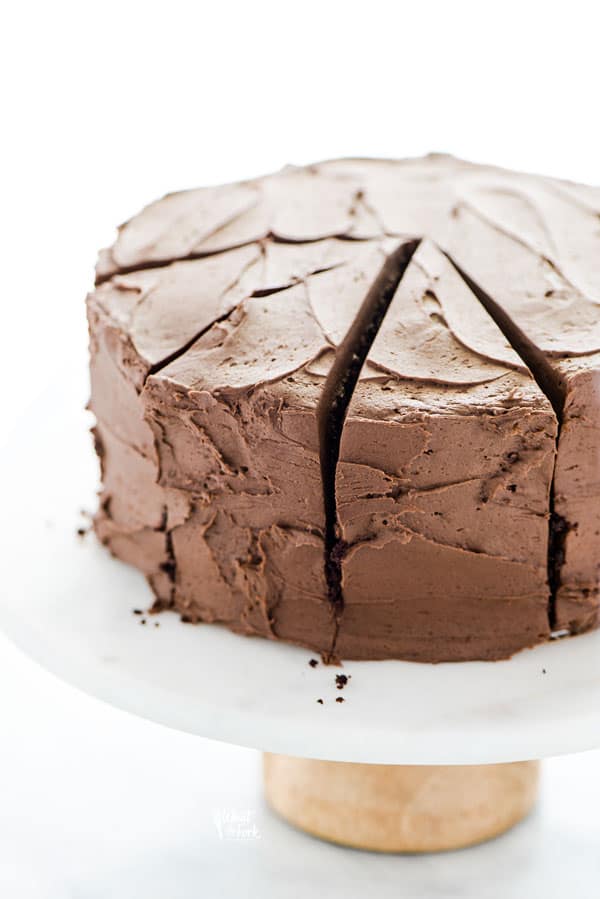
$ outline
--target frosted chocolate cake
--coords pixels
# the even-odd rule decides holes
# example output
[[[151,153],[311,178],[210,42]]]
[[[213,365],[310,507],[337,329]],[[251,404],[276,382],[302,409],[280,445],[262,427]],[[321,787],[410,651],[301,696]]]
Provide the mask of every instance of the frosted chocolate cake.
[[[427,660],[500,659],[556,636],[577,633],[598,626],[600,550],[600,189],[475,165],[441,155],[406,161],[342,160],[289,170],[249,182],[181,192],[155,202],[121,227],[115,244],[99,256],[96,290],[88,297],[93,412],[103,485],[95,532],[114,555],[145,572],[158,609],[176,609],[187,622],[221,622],[236,631],[301,644],[329,658]]]

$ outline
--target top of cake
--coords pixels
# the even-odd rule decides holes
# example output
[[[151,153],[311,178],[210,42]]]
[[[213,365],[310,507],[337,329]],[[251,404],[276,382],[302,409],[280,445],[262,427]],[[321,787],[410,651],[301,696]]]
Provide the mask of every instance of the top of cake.
[[[326,345],[335,345],[348,328],[367,286],[391,245],[410,235],[425,239],[368,359],[376,369],[425,383],[474,385],[490,381],[505,370],[523,368],[520,360],[439,251],[449,252],[514,318],[540,348],[555,358],[600,352],[600,220],[600,189],[463,162],[443,155],[403,161],[342,160],[285,170],[275,175],[236,184],[180,192],[153,203],[121,227],[114,246],[101,254],[97,274],[100,282],[119,273],[137,273],[111,282],[138,292],[134,327],[151,364],[167,357],[216,320],[251,297],[259,298],[299,282],[304,287],[293,292],[294,322],[289,321],[287,297],[246,305],[241,315],[249,332],[260,308],[273,308],[268,330],[276,347],[276,329],[288,335],[284,357],[270,367],[271,356],[252,366],[238,364],[228,376],[233,386],[265,377],[272,380],[317,357]],[[177,260],[207,260],[195,266],[160,268]],[[171,321],[157,330],[154,322],[168,307]],[[234,340],[236,353],[246,348],[246,337]],[[177,295],[177,309],[168,306],[172,295]],[[206,296],[199,309],[198,292]]]

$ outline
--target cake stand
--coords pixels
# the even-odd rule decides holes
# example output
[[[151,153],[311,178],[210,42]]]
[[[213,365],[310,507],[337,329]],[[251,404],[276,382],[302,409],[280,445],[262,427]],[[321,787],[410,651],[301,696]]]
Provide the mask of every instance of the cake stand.
[[[168,726],[218,740],[257,748],[264,751],[266,799],[282,816],[316,835],[349,845],[391,851],[437,850],[469,845],[501,832],[525,815],[535,801],[539,758],[600,747],[600,632],[560,641],[522,652],[507,662],[426,665],[406,662],[348,662],[341,668],[309,664],[314,654],[298,648],[232,634],[219,626],[185,626],[175,614],[148,615],[151,595],[143,576],[109,557],[90,534],[77,535],[86,525],[85,510],[94,509],[97,476],[79,382],[66,376],[32,407],[11,441],[0,452],[2,488],[0,627],[22,650],[57,676],[113,705]],[[336,673],[350,678],[342,690],[336,685]]]

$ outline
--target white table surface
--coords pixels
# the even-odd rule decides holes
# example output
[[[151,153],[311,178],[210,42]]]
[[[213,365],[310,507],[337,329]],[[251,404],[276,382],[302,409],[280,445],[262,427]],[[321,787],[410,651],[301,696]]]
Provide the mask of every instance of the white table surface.
[[[542,800],[532,816],[507,835],[475,849],[435,856],[387,857],[329,846],[292,829],[266,810],[260,790],[260,754],[169,730],[126,714],[87,697],[44,672],[0,636],[0,896],[7,899],[188,899],[322,897],[360,897],[375,893],[380,897],[476,899],[596,899],[600,886],[600,752],[593,752],[545,762]]]

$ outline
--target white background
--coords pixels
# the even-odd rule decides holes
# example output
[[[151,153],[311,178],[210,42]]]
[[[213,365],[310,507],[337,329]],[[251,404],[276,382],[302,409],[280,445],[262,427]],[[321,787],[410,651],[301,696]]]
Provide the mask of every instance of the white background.
[[[434,150],[600,184],[599,67],[600,23],[591,0],[475,2],[420,0],[313,0],[270,2],[115,0],[43,3],[22,1],[6,7],[0,32],[0,84],[3,92],[1,153],[2,345],[0,364],[12,382],[3,395],[0,436],[39,385],[47,361],[57,364],[69,341],[83,343],[73,329],[82,322],[84,293],[90,287],[96,249],[112,241],[115,226],[154,198],[172,190],[251,176],[292,163],[303,163],[340,155],[414,155]]]
[[[392,0],[273,2],[56,2],[11,3],[0,25],[1,141],[1,382],[0,443],[9,436],[52,370],[73,371],[73,359],[85,360],[84,295],[90,286],[96,250],[112,240],[114,226],[164,191],[255,175],[285,165],[341,155],[412,155],[439,149],[477,160],[600,183],[599,21],[592,2],[396,2]],[[534,819],[490,848],[428,860],[383,860],[323,847],[280,826],[261,810],[255,754],[173,734],[104,707],[51,680],[0,639],[0,895],[82,899],[256,895],[297,896],[314,890],[318,871],[326,896],[358,896],[376,886],[381,895],[460,896],[483,877],[478,897],[598,895],[600,831],[593,812],[600,796],[600,758],[594,754],[550,764],[545,801]],[[254,810],[262,839],[241,846],[220,838],[212,820],[220,807]]]

